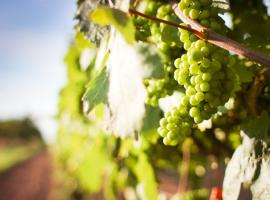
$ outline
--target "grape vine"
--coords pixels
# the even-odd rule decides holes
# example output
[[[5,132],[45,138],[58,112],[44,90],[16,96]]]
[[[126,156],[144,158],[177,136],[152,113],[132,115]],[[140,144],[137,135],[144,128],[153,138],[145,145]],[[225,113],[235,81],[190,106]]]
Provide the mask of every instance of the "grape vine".
[[[270,19],[262,2],[236,0],[235,2],[207,0],[134,0],[96,1],[80,0],[78,4],[79,23],[75,30],[85,32],[86,39],[80,33],[75,41],[75,47],[70,53],[69,73],[77,72],[78,81],[69,74],[70,87],[66,87],[61,97],[64,101],[60,104],[61,138],[67,137],[64,133],[72,132],[67,140],[71,145],[75,141],[78,123],[83,133],[84,147],[90,152],[91,158],[100,158],[102,162],[97,162],[99,171],[90,175],[98,180],[102,177],[106,177],[104,184],[112,186],[105,199],[115,199],[126,192],[126,188],[132,188],[138,199],[157,199],[159,191],[157,185],[161,188],[163,175],[169,172],[179,179],[179,186],[173,197],[184,199],[194,199],[221,198],[222,189],[216,188],[212,189],[200,190],[203,186],[199,183],[208,171],[227,164],[230,157],[234,154],[229,164],[224,181],[223,199],[237,199],[242,183],[249,183],[254,198],[270,189],[270,185],[263,178],[268,176],[270,159],[268,147],[270,130],[269,103],[270,85],[270,58],[263,53],[269,54],[269,39],[259,24],[259,20],[265,24],[265,32],[270,31]],[[95,191],[105,188],[100,181],[87,185],[87,179],[82,176],[78,178],[82,190]],[[89,48],[95,51],[87,70],[79,66]],[[68,152],[77,159],[88,164],[86,153],[79,153],[81,146],[76,143],[76,152]],[[230,16],[231,27],[225,24],[224,12]],[[64,159],[68,165],[72,162],[63,154]],[[253,171],[255,165],[262,176]],[[72,90],[76,86],[80,87],[75,94]],[[70,145],[62,144],[67,150]],[[79,164],[76,170],[82,172]],[[258,19],[249,24],[252,18]],[[240,178],[233,177],[236,173]],[[82,113],[82,106],[86,115]],[[267,183],[259,187],[260,183]],[[218,198],[214,193],[218,191]]]

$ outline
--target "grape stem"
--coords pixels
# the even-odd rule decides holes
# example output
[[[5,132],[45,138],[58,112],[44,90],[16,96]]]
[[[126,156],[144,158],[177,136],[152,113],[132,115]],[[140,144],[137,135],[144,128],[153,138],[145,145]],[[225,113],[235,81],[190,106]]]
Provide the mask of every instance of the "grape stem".
[[[204,34],[196,30],[189,27],[184,26],[177,23],[176,23],[169,21],[168,21],[151,16],[145,14],[131,8],[129,8],[129,13],[137,16],[140,16],[144,18],[149,19],[156,22],[162,23],[178,28],[183,29],[187,31],[192,33],[198,37],[202,39],[206,39],[205,38]]]
[[[178,17],[180,19],[185,23],[189,25],[189,27],[183,26],[177,23],[161,19],[151,16],[145,14],[131,8],[129,8],[129,13],[138,16],[160,23],[162,23],[178,28],[183,29],[191,33],[192,33],[201,39],[203,39],[221,48],[225,49],[234,53],[238,55],[243,56],[260,64],[266,67],[270,67],[270,57],[264,54],[255,51],[235,41],[217,33],[210,29],[203,26],[196,21],[186,17],[184,15],[178,7],[178,3],[175,1],[170,2],[175,13]]]
[[[172,7],[175,13],[178,17],[180,19],[185,23],[189,25],[191,28],[196,30],[202,34],[204,39],[210,43],[227,50],[233,52],[238,55],[243,56],[252,60],[266,67],[270,67],[270,57],[268,56],[255,51],[235,41],[217,33],[210,29],[203,26],[196,21],[189,18],[185,16],[179,8],[177,2],[173,1],[172,3]]]

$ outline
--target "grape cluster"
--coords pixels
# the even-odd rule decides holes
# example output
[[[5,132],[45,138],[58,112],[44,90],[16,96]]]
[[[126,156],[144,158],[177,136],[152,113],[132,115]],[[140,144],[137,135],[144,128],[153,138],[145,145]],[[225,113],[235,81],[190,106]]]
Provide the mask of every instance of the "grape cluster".
[[[146,103],[155,107],[156,106],[158,106],[158,101],[159,99],[168,95],[172,95],[176,85],[176,82],[171,78],[169,77],[173,76],[174,70],[174,66],[172,65],[164,65],[165,78],[157,79],[151,78],[153,79],[145,79],[144,82],[147,92],[147,96]]]
[[[176,145],[179,141],[179,140],[183,139],[190,134],[192,130],[192,126],[191,119],[188,115],[188,112],[185,106],[180,106],[178,107],[174,107],[171,111],[166,113],[164,119],[163,117],[160,121],[160,127],[158,128],[158,132],[161,137],[163,137],[163,143],[166,145],[172,145],[172,146]]]
[[[219,106],[223,105],[228,101],[234,90],[234,83],[236,78],[232,69],[236,62],[235,57],[230,56],[228,52],[208,43],[185,30],[180,29],[178,30],[165,24],[148,21],[139,18],[136,26],[143,27],[141,32],[144,38],[142,41],[150,41],[156,45],[162,57],[164,64],[165,77],[161,79],[149,79],[145,80],[148,95],[146,103],[156,107],[160,98],[170,95],[176,90],[184,89],[184,94],[178,106],[174,107],[170,112],[165,113],[165,115],[160,121],[160,126],[157,131],[162,138],[165,145],[175,145],[186,136],[191,134],[193,128],[199,123],[212,117],[217,111]],[[212,6],[212,0],[181,0],[179,4],[179,8],[185,16],[197,21],[203,25],[223,34],[226,34],[227,30],[223,20],[218,15],[219,10]],[[170,5],[160,1],[146,0],[147,3],[144,12],[149,15],[172,22],[181,23],[174,13]],[[181,25],[186,26],[183,22]]]
[[[189,110],[189,115],[193,118],[195,123],[199,123],[210,118],[212,114],[216,113],[218,106],[222,105],[228,101],[231,95],[231,93],[234,87],[234,82],[235,76],[231,67],[235,63],[234,59],[229,59],[229,53],[210,44],[207,44],[204,40],[199,40],[192,43],[186,54],[184,54],[179,58],[175,60],[175,65],[177,69],[174,74],[174,78],[178,81],[179,85],[184,86],[186,96],[189,100],[188,104]]]
[[[150,40],[156,45],[160,55],[164,64],[164,78],[158,79],[150,78],[152,79],[146,79],[144,82],[147,92],[147,96],[146,103],[153,106],[158,106],[158,100],[163,97],[170,95],[179,87],[177,83],[173,78],[175,67],[173,61],[177,58],[182,47],[178,35],[178,30],[169,26],[162,24],[155,23],[140,17],[136,17],[134,23],[137,30],[137,39],[144,41]],[[148,15],[154,16],[158,18],[167,20],[172,21],[178,21],[177,17],[173,14],[171,6],[167,3],[168,4],[161,4],[161,2],[151,0],[147,0],[146,6],[144,9],[144,13]],[[166,38],[163,37],[166,36]]]
[[[212,2],[212,0],[181,0],[179,4],[179,8],[183,13],[185,16],[198,21],[202,26],[208,27],[215,31],[222,33],[226,33],[227,29],[224,25],[224,20],[218,16],[218,12],[219,12],[218,8],[211,6]]]
[[[160,121],[160,126],[158,131],[163,140],[164,144],[169,145],[176,145],[180,139],[191,133],[193,123],[197,124],[212,117],[217,112],[218,106],[224,105],[229,99],[234,89],[234,83],[236,78],[232,69],[236,62],[235,58],[230,56],[228,52],[199,39],[194,35],[185,30],[179,30],[178,35],[181,42],[183,43],[183,48],[187,51],[179,58],[175,59],[174,64],[176,68],[174,72],[174,78],[181,87],[182,85],[185,89],[185,93],[178,107],[174,107],[171,112],[166,113],[164,117]],[[211,2],[210,0],[183,0],[179,3],[179,7],[186,17],[199,21],[202,25],[207,26],[216,31],[226,31],[226,28],[222,20],[218,17],[216,8],[210,8]],[[188,25],[182,23],[181,25],[186,26]]]

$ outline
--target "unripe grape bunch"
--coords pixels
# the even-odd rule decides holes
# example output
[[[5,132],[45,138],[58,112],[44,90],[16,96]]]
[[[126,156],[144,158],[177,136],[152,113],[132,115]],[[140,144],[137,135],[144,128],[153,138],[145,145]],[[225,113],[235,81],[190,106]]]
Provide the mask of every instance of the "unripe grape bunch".
[[[235,57],[230,55],[228,51],[221,49],[211,44],[204,40],[198,38],[194,35],[186,30],[180,29],[170,33],[170,38],[175,39],[163,41],[163,31],[169,26],[165,24],[153,22],[148,20],[149,37],[164,57],[164,66],[165,73],[164,79],[150,80],[145,80],[148,94],[147,103],[154,106],[158,106],[158,99],[170,95],[176,90],[184,89],[184,96],[182,97],[178,106],[174,107],[168,112],[164,116],[160,121],[160,126],[157,131],[162,138],[165,145],[176,145],[189,135],[196,126],[204,120],[210,119],[217,111],[219,106],[224,105],[233,94],[234,90],[235,76],[232,68],[236,65],[237,61]],[[219,15],[219,9],[212,6],[212,0],[180,0],[178,7],[185,17],[195,20],[202,25],[222,34],[226,34],[227,28],[223,20]],[[154,16],[160,19],[176,22],[183,26],[189,26],[180,21],[175,15],[170,4],[163,4],[148,0],[145,12]],[[174,85],[175,82],[179,84]]]
[[[167,25],[161,24],[156,23],[141,17],[137,17],[134,21],[137,28],[137,39],[144,41],[151,40],[151,43],[155,44],[159,52],[162,57],[164,68],[164,78],[154,79],[156,78],[147,79],[144,81],[147,91],[147,96],[146,103],[152,106],[158,106],[158,100],[163,97],[170,95],[172,95],[173,92],[178,86],[177,82],[173,79],[175,69],[174,60],[178,57],[178,53],[181,52],[182,45],[178,38],[177,29],[169,35],[171,38],[175,38],[179,41],[172,40],[169,42],[164,42],[164,40],[161,36],[163,31],[167,31],[165,29],[172,28]],[[169,4],[162,4],[156,1],[147,1],[146,0],[147,4],[144,10],[145,14],[151,15],[164,20],[179,22],[180,20],[175,16],[171,7]]]

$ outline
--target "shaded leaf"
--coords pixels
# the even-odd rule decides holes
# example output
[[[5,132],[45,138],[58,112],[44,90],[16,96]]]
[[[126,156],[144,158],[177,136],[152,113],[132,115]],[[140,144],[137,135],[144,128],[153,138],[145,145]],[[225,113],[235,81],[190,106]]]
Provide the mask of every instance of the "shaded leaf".
[[[267,136],[270,129],[270,118],[267,112],[264,111],[261,115],[262,116],[255,116],[251,117],[245,121],[245,122],[242,126],[242,128],[246,134],[250,137],[254,137],[258,139],[266,139]]]
[[[84,106],[85,112],[89,112],[97,105],[101,103],[106,103],[107,101],[107,95],[109,86],[108,77],[106,70],[106,68],[104,68],[98,72],[94,78],[90,82],[87,86],[87,89],[82,99],[84,103]]]
[[[250,5],[245,1],[242,3],[238,3],[240,4],[236,5],[242,7],[234,13],[233,30],[230,34],[230,38],[231,37],[235,40],[251,48],[268,54],[270,53],[270,34],[269,36],[270,28],[270,22],[268,19],[267,14],[256,8],[255,9],[255,5],[250,4]]]
[[[239,65],[234,68],[233,69],[239,78],[240,83],[247,83],[252,81],[255,74],[252,71],[248,70],[248,68],[242,65]]]
[[[146,106],[146,111],[145,116],[143,120],[143,126],[141,132],[141,136],[145,138],[153,143],[156,143],[159,136],[157,133],[157,129],[159,126],[159,122],[161,115],[161,110],[157,108],[155,108],[151,106]]]

